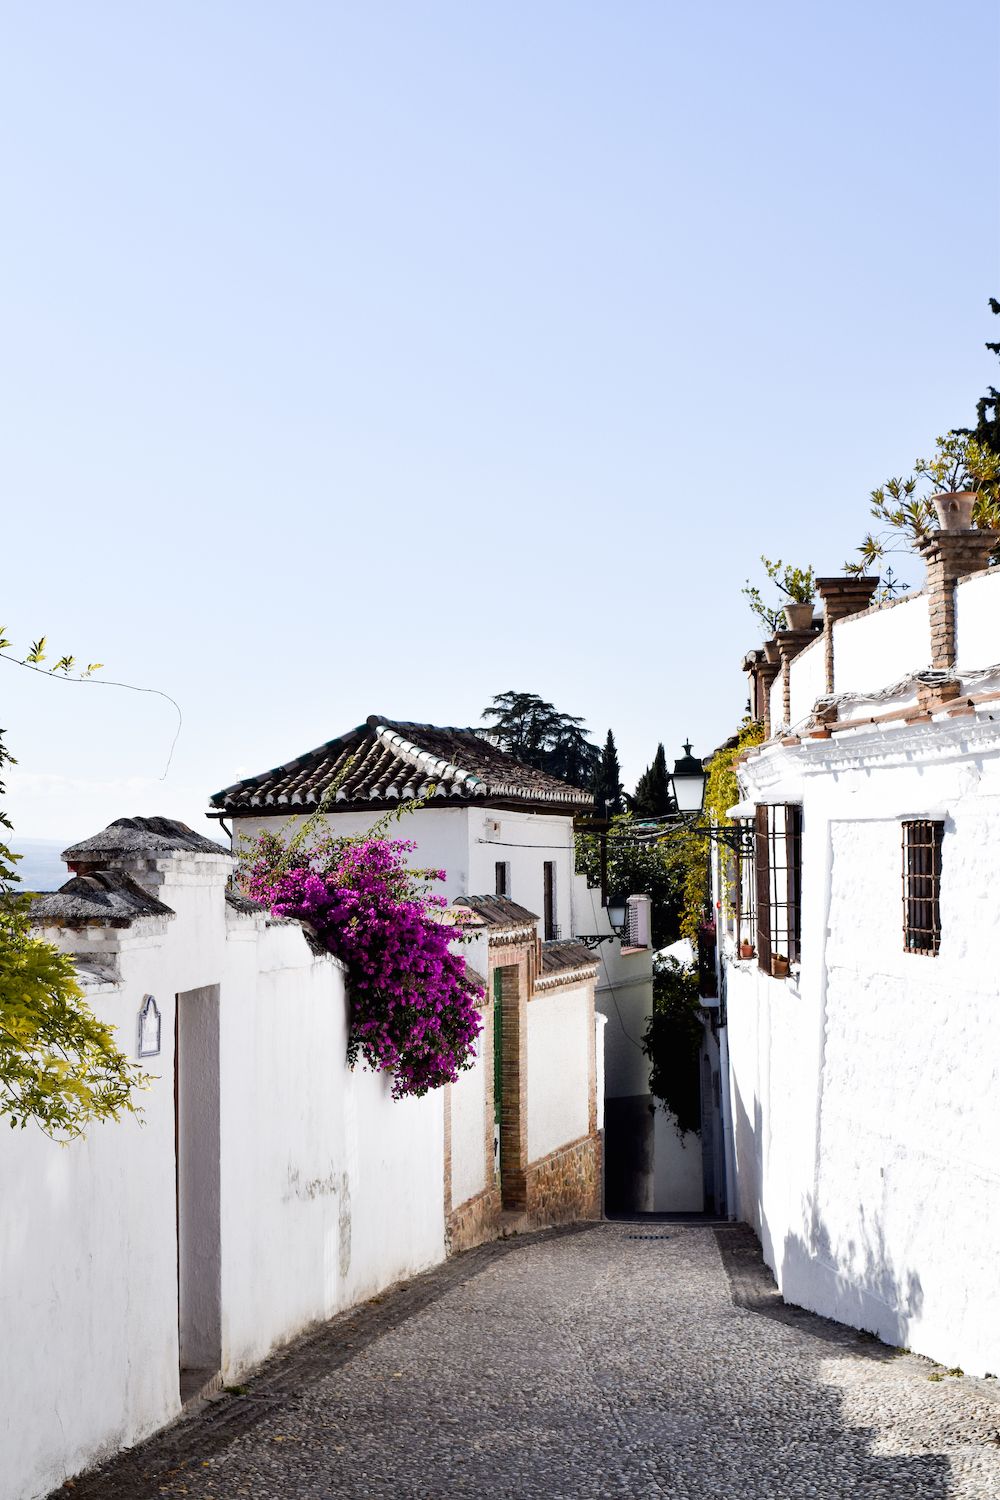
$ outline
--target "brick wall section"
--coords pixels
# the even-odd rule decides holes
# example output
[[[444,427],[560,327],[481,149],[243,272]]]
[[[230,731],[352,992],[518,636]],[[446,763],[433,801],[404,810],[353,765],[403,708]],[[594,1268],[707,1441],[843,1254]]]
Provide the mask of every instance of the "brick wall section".
[[[931,664],[934,669],[951,670],[956,665],[955,584],[959,578],[985,567],[991,552],[1000,540],[1000,532],[974,529],[954,532],[936,531],[917,544],[926,566],[926,591],[929,597],[931,648]]]
[[[835,690],[834,625],[840,620],[868,609],[879,582],[879,577],[861,575],[816,578],[817,593],[824,603],[824,621],[825,691],[831,695]]]
[[[601,1142],[596,1133],[563,1146],[528,1167],[526,1176],[529,1206],[528,1217],[532,1228],[584,1218],[601,1218]]]
[[[765,737],[769,739],[772,731],[770,711],[770,691],[774,681],[781,669],[780,663],[770,663],[764,660],[757,667],[757,686],[758,701],[761,707],[760,716],[763,720]]]
[[[501,1203],[499,1186],[493,1185],[451,1212],[446,1223],[446,1246],[448,1254],[456,1254],[497,1236],[501,1219]]]
[[[597,1128],[597,1070],[594,984],[590,983],[587,1006],[588,1046],[588,1135],[564,1145],[537,1162],[529,1162],[527,1147],[527,1012],[541,967],[541,950],[536,936],[506,935],[501,931],[490,938],[487,992],[483,1007],[482,1054],[486,1067],[482,1137],[487,1188],[458,1206],[452,1203],[451,1134],[452,1086],[446,1086],[444,1102],[444,1203],[448,1254],[454,1254],[490,1239],[502,1232],[601,1216],[601,1140]],[[497,1180],[494,1161],[494,1126],[495,1112],[493,1067],[495,1024],[494,975],[498,969],[501,976],[502,1037],[500,1062],[503,1093],[501,1113],[501,1178]]]
[[[792,630],[778,631],[775,636],[781,657],[781,666],[783,689],[783,709],[784,725],[790,725],[791,715],[790,670],[792,660],[809,644],[815,639],[815,631],[811,628],[804,630]],[[769,733],[774,728],[769,725]]]

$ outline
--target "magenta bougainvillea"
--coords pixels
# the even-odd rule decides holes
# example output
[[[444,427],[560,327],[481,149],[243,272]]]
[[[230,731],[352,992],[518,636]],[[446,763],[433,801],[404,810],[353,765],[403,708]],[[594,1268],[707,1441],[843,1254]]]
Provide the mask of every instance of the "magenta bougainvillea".
[[[247,888],[251,896],[268,905],[275,914],[307,921],[324,945],[346,966],[351,1008],[348,1060],[352,1067],[359,1057],[374,1068],[393,1072],[392,1097],[418,1096],[455,1079],[474,1059],[474,1043],[482,1028],[478,1005],[484,991],[467,974],[464,958],[451,949],[461,930],[439,918],[446,899],[430,893],[429,881],[444,879],[444,871],[411,870],[404,857],[417,846],[410,841],[372,838],[358,840],[328,839],[296,853],[289,868],[284,848],[272,835],[262,835],[249,860]]]

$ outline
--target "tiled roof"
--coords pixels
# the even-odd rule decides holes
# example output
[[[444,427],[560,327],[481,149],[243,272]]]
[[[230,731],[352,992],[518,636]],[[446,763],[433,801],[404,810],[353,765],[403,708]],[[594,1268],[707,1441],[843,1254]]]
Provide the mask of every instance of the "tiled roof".
[[[334,781],[341,777],[330,806],[331,811],[385,806],[429,794],[433,785],[436,801],[511,803],[570,812],[594,806],[593,794],[519,762],[473,728],[454,728],[390,721],[374,714],[362,725],[281,766],[239,782],[213,795],[211,805],[216,811],[237,815],[279,815],[298,810],[314,810]]]
[[[98,863],[116,857],[156,856],[172,853],[207,853],[231,857],[230,850],[196,832],[180,821],[163,817],[131,817],[116,820],[99,833],[65,850],[61,858],[70,863]]]
[[[73,928],[94,925],[109,927],[128,927],[135,918],[150,916],[173,916],[172,909],[149,894],[122,871],[105,870],[72,877],[57,892],[46,895],[33,902],[30,911],[31,921],[37,925],[55,925]]]
[[[583,970],[592,970],[597,968],[597,961],[594,954],[581,942],[572,939],[542,943],[542,973],[545,978],[561,978],[565,975]]]
[[[453,905],[469,909],[482,920],[484,924],[492,928],[520,928],[533,925],[539,920],[537,915],[506,897],[489,895],[459,897],[454,901]]]

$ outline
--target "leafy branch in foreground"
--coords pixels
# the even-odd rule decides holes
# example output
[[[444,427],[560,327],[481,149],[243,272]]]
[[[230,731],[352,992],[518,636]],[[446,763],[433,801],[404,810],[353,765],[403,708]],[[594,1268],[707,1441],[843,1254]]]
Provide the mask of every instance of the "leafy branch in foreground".
[[[132,1092],[148,1081],[116,1046],[112,1029],[97,1019],[84,1000],[76,978],[73,958],[35,936],[30,925],[30,898],[15,891],[17,856],[0,836],[0,1115],[7,1116],[12,1129],[33,1122],[49,1135],[66,1141],[82,1134],[89,1123],[139,1113]],[[14,761],[4,744],[0,730],[0,768]],[[0,807],[0,830],[11,831],[11,821]]]

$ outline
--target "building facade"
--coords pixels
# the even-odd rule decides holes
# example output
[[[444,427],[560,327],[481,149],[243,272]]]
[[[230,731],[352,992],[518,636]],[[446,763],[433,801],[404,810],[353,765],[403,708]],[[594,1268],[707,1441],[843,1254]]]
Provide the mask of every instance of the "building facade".
[[[720,947],[726,1045],[729,1053],[729,1152],[735,1173],[737,1214],[755,1227],[785,1299],[972,1373],[1000,1372],[1000,1307],[992,1250],[1000,1227],[1000,1053],[996,1041],[1000,867],[1000,571],[984,567],[997,537],[981,532],[941,533],[926,542],[927,589],[881,606],[867,607],[875,580],[820,579],[826,607],[823,625],[781,645],[777,669],[757,652],[748,657],[752,697],[769,719],[770,737],[739,764],[741,801],[732,814],[745,822],[748,843],[738,869],[723,871],[718,893],[726,911]]]

